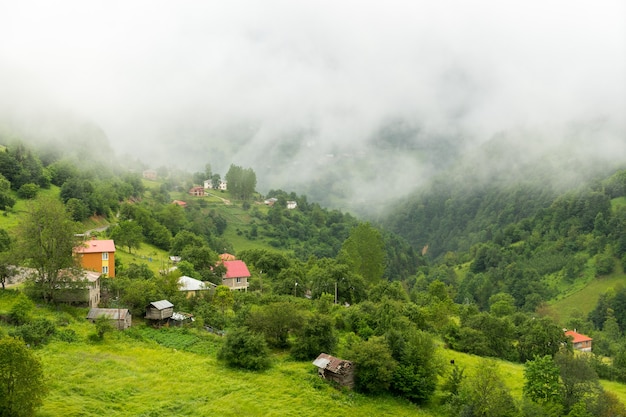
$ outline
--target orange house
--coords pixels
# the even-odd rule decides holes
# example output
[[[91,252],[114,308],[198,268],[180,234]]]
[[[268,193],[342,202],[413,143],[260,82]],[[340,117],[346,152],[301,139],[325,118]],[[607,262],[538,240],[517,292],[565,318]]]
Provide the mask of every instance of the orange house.
[[[95,271],[104,275],[111,277],[115,277],[115,245],[113,240],[99,240],[93,239],[84,242],[73,251],[78,255],[81,266],[86,269]]]

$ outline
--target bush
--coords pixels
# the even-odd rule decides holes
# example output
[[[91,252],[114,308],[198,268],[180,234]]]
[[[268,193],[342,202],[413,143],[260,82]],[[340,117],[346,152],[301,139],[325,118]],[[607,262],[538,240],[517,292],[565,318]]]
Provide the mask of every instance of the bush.
[[[10,321],[14,324],[19,326],[28,323],[31,319],[31,315],[34,308],[34,303],[26,296],[22,293],[20,293],[12,307],[9,314]]]
[[[35,346],[43,344],[47,342],[51,336],[55,334],[56,328],[53,322],[45,318],[38,318],[29,323],[22,325],[9,333],[14,337],[18,337],[24,340],[26,344]]]
[[[23,185],[18,189],[17,193],[20,198],[25,199],[31,199],[35,198],[38,192],[40,187],[37,185],[32,183],[28,183]]]
[[[268,369],[271,364],[269,356],[269,350],[264,337],[261,335],[253,333],[245,328],[238,328],[227,334],[226,339],[218,354],[218,358],[225,361],[229,366],[239,368],[254,370],[261,370]]]
[[[71,343],[76,342],[80,339],[78,335],[74,330],[70,329],[62,329],[64,330],[57,331],[55,334],[55,338],[58,340],[65,342]]]
[[[41,405],[47,390],[44,381],[44,375],[41,362],[22,341],[10,338],[0,339],[0,416],[24,417],[35,415],[35,409]]]

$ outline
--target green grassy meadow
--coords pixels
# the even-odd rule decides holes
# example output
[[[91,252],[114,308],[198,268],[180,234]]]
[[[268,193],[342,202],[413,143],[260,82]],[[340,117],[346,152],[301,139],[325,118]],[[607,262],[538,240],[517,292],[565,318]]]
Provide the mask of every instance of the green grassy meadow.
[[[626,275],[622,269],[621,265],[618,265],[615,272],[606,276],[596,277],[574,285],[568,291],[564,291],[558,298],[549,302],[545,309],[546,313],[558,322],[564,325],[570,318],[577,317],[586,317],[588,313],[594,309],[600,296],[610,288],[614,288],[620,285],[626,285]]]
[[[403,416],[431,417],[442,415],[436,403],[418,407],[405,400],[391,396],[369,396],[335,388],[319,378],[311,362],[296,362],[283,352],[272,353],[273,366],[263,373],[230,369],[215,358],[223,338],[197,329],[169,328],[155,329],[145,325],[141,319],[135,319],[132,328],[124,332],[109,332],[103,341],[95,341],[89,336],[95,333],[95,327],[85,320],[87,308],[39,306],[34,314],[56,321],[58,332],[75,332],[75,341],[66,342],[57,338],[34,351],[43,363],[49,392],[36,415],[40,417],[67,416],[198,416],[206,415],[237,416]],[[523,384],[523,365],[497,360],[500,374],[516,399],[521,397]],[[452,359],[470,375],[481,365],[482,358],[445,349],[440,345],[439,355],[446,364]],[[0,316],[8,313],[17,294],[15,290],[0,291]],[[604,387],[626,403],[626,385],[603,381]],[[0,333],[8,330],[8,325],[0,323]],[[437,392],[435,398],[443,394]]]

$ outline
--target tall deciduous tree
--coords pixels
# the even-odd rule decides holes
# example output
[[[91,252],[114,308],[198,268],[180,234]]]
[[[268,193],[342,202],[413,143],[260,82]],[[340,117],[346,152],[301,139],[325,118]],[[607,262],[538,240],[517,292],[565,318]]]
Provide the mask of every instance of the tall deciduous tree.
[[[47,391],[44,381],[44,377],[41,363],[31,350],[27,348],[22,340],[11,338],[0,339],[0,417],[19,417],[32,416],[35,409],[41,405]]]
[[[63,269],[75,266],[75,259],[73,255],[73,250],[79,241],[76,235],[79,226],[72,221],[64,206],[60,201],[53,198],[46,197],[38,199],[31,204],[24,220],[19,227],[19,236],[18,240],[19,252],[28,266],[37,269],[34,278],[34,287],[38,294],[46,301],[53,301],[61,280],[59,272]]]
[[[257,181],[255,172],[251,168],[245,169],[232,163],[225,177],[228,185],[228,188],[234,196],[243,200],[246,200],[251,197],[255,190]]]
[[[541,357],[536,356],[533,360],[526,362],[524,370],[525,383],[523,389],[524,395],[533,401],[540,404],[555,403],[559,403],[561,396],[561,388],[559,369],[551,356],[547,355]]]
[[[482,360],[478,367],[475,375],[464,380],[462,384],[460,394],[453,401],[453,405],[458,408],[458,415],[467,416],[498,417],[515,416],[517,412],[514,401],[509,390],[506,386],[499,373],[496,363],[488,360]]]
[[[121,221],[118,225],[114,227],[109,236],[118,244],[128,248],[129,253],[132,253],[132,248],[139,249],[143,237],[142,232],[142,228],[136,221],[125,220],[127,221]]]
[[[384,242],[381,233],[368,223],[362,223],[351,230],[349,237],[344,241],[341,251],[341,259],[350,265],[353,271],[363,277],[367,284],[371,285],[375,284],[382,278],[385,267],[385,255]]]

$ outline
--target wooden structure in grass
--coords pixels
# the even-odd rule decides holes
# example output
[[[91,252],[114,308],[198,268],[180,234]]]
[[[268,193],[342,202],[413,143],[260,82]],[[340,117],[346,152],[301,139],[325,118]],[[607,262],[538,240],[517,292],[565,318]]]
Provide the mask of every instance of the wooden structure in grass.
[[[318,374],[321,378],[333,381],[340,385],[352,389],[354,385],[354,366],[352,362],[334,357],[325,353],[321,353],[313,363],[318,369]]]

